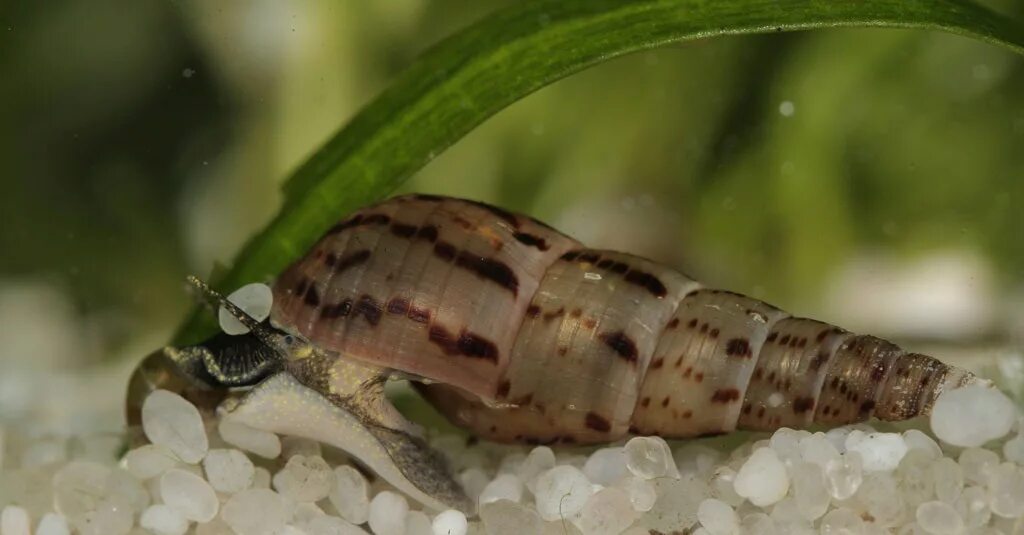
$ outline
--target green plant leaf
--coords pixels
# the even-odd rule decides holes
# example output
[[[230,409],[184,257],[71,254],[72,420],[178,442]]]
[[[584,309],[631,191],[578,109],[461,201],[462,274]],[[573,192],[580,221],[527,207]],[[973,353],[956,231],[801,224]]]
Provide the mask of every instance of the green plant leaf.
[[[436,45],[400,74],[392,84],[298,168],[285,184],[283,207],[269,225],[246,244],[229,270],[213,284],[227,290],[247,282],[269,279],[302,254],[326,229],[351,210],[386,196],[417,170],[494,113],[547,84],[602,61],[636,51],[712,36],[842,27],[916,28],[945,31],[982,40],[1024,54],[1024,31],[1011,20],[966,0],[545,0],[519,3],[493,14]],[[178,343],[193,343],[213,329],[212,316],[194,311],[175,337]]]

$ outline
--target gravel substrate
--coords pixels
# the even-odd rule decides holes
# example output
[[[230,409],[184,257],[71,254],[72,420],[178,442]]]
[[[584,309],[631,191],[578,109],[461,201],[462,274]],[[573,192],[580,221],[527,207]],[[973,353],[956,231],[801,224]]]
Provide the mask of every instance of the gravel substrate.
[[[195,407],[176,395],[160,390],[148,397],[143,413],[145,432],[151,443],[123,452],[123,437],[111,435],[79,436],[70,440],[30,436],[15,427],[0,433],[0,535],[236,534],[314,535],[525,534],[619,534],[681,533],[708,534],[1007,534],[1024,532],[1024,447],[1016,405],[994,388],[968,387],[942,395],[930,422],[933,435],[916,429],[884,433],[864,424],[815,433],[783,429],[771,435],[748,435],[745,443],[694,441],[669,444],[657,437],[637,437],[618,445],[596,449],[559,449],[497,446],[454,436],[435,437],[432,444],[447,454],[459,480],[479,505],[479,515],[469,518],[457,511],[430,511],[353,465],[342,452],[304,439],[282,437],[225,420],[204,422]]]

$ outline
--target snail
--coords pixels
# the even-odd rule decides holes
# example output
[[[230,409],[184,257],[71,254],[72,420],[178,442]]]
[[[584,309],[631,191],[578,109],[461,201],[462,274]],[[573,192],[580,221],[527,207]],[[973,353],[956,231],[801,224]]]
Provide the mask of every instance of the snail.
[[[315,438],[344,449],[389,481],[431,507],[473,508],[441,459],[383,396],[383,383],[390,377],[411,378],[421,394],[453,423],[486,440],[538,444],[590,444],[614,441],[629,434],[684,438],[734,431],[847,424],[868,419],[903,420],[928,413],[939,392],[975,381],[974,375],[925,355],[905,352],[893,343],[811,319],[794,317],[771,305],[737,293],[707,288],[675,269],[626,253],[591,249],[535,219],[475,201],[421,194],[397,197],[360,210],[330,228],[306,255],[289,266],[272,284],[273,305],[268,319],[258,321],[196,279],[194,285],[245,325],[246,334],[219,334],[198,346],[157,350],[135,371],[128,401],[129,418],[135,417],[144,395],[154,388],[170,388],[211,409],[230,387],[251,387],[242,397],[222,404],[227,415],[265,429]]]

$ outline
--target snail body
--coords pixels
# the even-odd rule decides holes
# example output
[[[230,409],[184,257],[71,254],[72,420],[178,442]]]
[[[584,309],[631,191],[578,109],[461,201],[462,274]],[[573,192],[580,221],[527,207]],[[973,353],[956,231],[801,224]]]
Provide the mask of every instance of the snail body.
[[[383,396],[382,383],[390,377],[412,378],[421,394],[452,422],[483,438],[500,442],[587,444],[613,441],[630,433],[678,438],[724,433],[737,429],[766,430],[815,424],[840,425],[869,419],[902,420],[928,413],[939,392],[975,380],[971,374],[924,355],[905,352],[893,343],[810,319],[794,317],[774,306],[737,293],[709,288],[675,269],[626,253],[591,249],[539,221],[478,202],[431,195],[407,195],[361,209],[333,226],[303,257],[289,266],[272,285],[273,304],[268,320],[256,321],[201,283],[194,283],[251,330],[236,337],[222,333],[199,346],[166,349],[152,357],[180,368],[175,385],[188,376],[207,402],[209,389],[256,385],[247,410],[244,397],[235,412],[272,431],[305,434],[346,449],[373,467],[386,457],[397,469],[375,469],[387,479],[450,506],[472,509],[442,462]],[[301,422],[292,408],[312,397],[295,393],[303,388],[345,416],[346,426],[333,433],[321,422]],[[287,423],[267,415],[277,394],[293,396]],[[129,411],[141,402],[142,386],[129,397]],[[351,421],[364,426],[366,433],[353,433]],[[159,380],[134,382],[160,388]],[[153,364],[139,371],[154,376]]]

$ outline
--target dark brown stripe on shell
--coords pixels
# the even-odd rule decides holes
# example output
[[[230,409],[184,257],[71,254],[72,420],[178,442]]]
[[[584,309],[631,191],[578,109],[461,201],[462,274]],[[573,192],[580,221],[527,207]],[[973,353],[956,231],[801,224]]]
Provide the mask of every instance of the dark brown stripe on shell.
[[[390,229],[393,234],[399,237],[408,238],[412,237],[417,231],[417,226],[403,223],[396,222],[391,225]]]
[[[495,344],[477,335],[467,332],[463,332],[460,336],[457,343],[459,349],[462,354],[469,357],[486,359],[495,362],[498,360],[498,350]]]
[[[622,331],[616,331],[612,332],[604,333],[599,334],[599,339],[612,349],[621,357],[630,362],[636,362],[638,355],[638,350],[635,342]]]
[[[355,316],[362,315],[371,326],[376,326],[380,321],[382,314],[382,305],[370,296],[363,294],[355,305]]]
[[[351,268],[366,262],[371,256],[371,250],[362,250],[351,253],[348,255],[336,260],[333,264],[334,273],[341,273]]]
[[[645,288],[649,292],[656,297],[661,298],[667,296],[667,289],[663,283],[654,275],[646,272],[634,269],[626,273],[624,280],[629,283]]]
[[[587,428],[596,431],[604,433],[611,431],[611,424],[606,418],[590,410],[585,416],[584,422]]]
[[[436,241],[438,237],[438,228],[434,225],[424,225],[419,228],[416,234],[416,238],[423,239],[432,242]]]
[[[428,339],[439,346],[446,355],[460,355],[497,362],[499,358],[497,346],[493,343],[477,335],[470,333],[463,329],[457,337],[445,328],[439,325],[434,325],[429,328]]]
[[[473,272],[485,279],[490,280],[511,291],[514,295],[518,295],[518,288],[519,284],[518,279],[512,269],[506,264],[500,261],[494,259],[482,257],[462,251],[456,256],[455,265]]]
[[[451,261],[455,258],[457,251],[453,245],[447,242],[439,241],[435,243],[433,251],[435,255],[445,261]]]
[[[513,237],[521,243],[528,246],[534,247],[541,251],[547,251],[550,247],[546,240],[538,236],[531,234],[518,231],[514,233]]]

